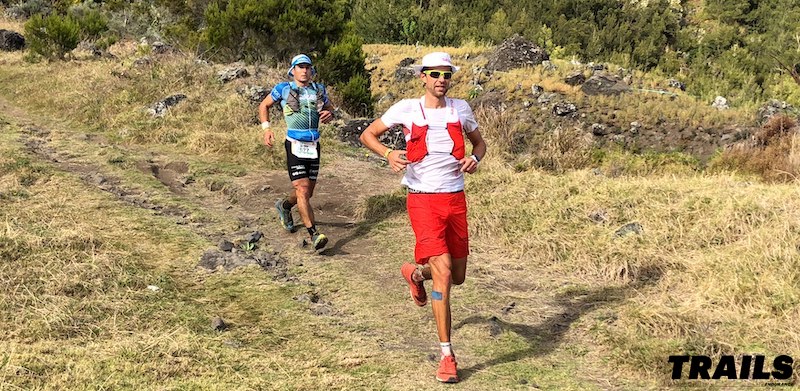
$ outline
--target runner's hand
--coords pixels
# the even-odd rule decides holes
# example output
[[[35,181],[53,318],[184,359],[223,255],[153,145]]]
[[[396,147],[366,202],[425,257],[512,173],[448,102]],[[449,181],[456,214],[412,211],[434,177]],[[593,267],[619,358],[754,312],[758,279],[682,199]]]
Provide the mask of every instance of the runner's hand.
[[[473,159],[469,156],[462,158],[459,162],[460,166],[461,166],[460,170],[461,172],[465,172],[470,174],[474,173],[477,169],[478,167],[478,163]]]
[[[404,159],[406,152],[405,150],[392,150],[387,157],[387,159],[391,167],[395,172],[399,172],[405,169],[410,162]]]
[[[274,136],[273,132],[268,129],[266,129],[264,135],[264,141],[263,139],[264,144],[268,147],[272,147],[274,142]]]
[[[333,118],[333,115],[331,111],[327,110],[323,110],[319,112],[320,116],[319,119],[321,123],[326,123],[330,122]]]

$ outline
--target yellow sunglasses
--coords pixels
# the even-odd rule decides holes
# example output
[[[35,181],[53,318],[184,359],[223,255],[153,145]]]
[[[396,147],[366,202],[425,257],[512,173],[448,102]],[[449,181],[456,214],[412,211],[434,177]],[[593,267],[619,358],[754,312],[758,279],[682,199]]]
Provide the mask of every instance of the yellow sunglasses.
[[[426,70],[421,72],[425,74],[427,74],[426,75],[435,79],[437,79],[441,76],[444,76],[444,79],[448,80],[452,78],[453,72],[449,71],[448,71]]]

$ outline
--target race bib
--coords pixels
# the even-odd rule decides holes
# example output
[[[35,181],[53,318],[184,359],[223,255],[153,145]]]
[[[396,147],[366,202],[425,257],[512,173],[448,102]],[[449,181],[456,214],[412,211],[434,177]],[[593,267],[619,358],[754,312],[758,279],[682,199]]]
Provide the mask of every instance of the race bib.
[[[304,159],[318,159],[317,145],[317,141],[310,142],[306,142],[294,140],[295,141],[291,141],[292,147],[291,146],[292,154],[299,158]]]

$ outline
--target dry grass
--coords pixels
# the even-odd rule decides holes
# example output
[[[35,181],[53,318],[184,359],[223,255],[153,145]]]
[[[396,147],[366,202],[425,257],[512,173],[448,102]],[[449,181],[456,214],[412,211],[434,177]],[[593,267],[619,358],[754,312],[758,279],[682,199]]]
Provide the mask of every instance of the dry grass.
[[[800,336],[794,326],[800,319],[796,304],[800,301],[797,243],[800,219],[797,186],[755,185],[727,176],[677,175],[611,179],[586,172],[573,172],[560,177],[536,172],[518,173],[497,163],[469,182],[473,243],[483,254],[481,265],[498,278],[502,270],[514,270],[507,277],[521,287],[508,295],[524,295],[524,286],[573,283],[590,289],[640,283],[627,299],[593,314],[614,319],[594,324],[584,343],[591,345],[591,338],[603,339],[596,349],[614,357],[630,371],[644,371],[649,379],[669,379],[666,357],[672,354],[741,354],[759,352],[774,355],[800,351]],[[644,233],[615,238],[614,231],[630,222],[640,222]]]
[[[713,169],[741,170],[745,173],[757,175],[768,181],[781,182],[795,182],[800,174],[800,134],[794,118],[780,115],[772,118],[757,132],[753,136],[752,140],[745,141],[726,150],[712,162]]]
[[[376,345],[351,334],[350,325],[341,325],[331,318],[313,316],[304,304],[291,298],[308,290],[308,285],[273,283],[262,269],[250,268],[233,273],[208,274],[195,268],[200,252],[213,245],[169,220],[127,205],[48,164],[38,162],[22,150],[17,129],[4,124],[0,138],[0,326],[4,331],[0,344],[0,388],[56,390],[69,389],[250,389],[379,388],[384,383],[373,373],[386,371],[387,362],[375,357]],[[222,315],[231,327],[223,333],[211,330],[211,318]],[[389,365],[396,368],[400,364],[392,359]]]
[[[670,387],[666,357],[673,354],[792,354],[800,351],[798,332],[800,207],[797,186],[746,182],[731,173],[696,173],[693,162],[644,156],[639,160],[612,155],[599,172],[570,169],[586,164],[592,153],[579,130],[553,127],[539,143],[520,143],[524,130],[508,111],[475,110],[491,148],[478,173],[467,179],[472,250],[467,283],[454,290],[454,339],[466,379],[463,389],[568,389],[633,389]],[[0,132],[0,258],[14,260],[0,264],[0,325],[6,332],[0,340],[0,387],[29,389],[150,388],[183,389],[402,389],[431,387],[431,378],[419,376],[434,369],[424,356],[436,350],[430,311],[414,311],[395,269],[410,257],[411,232],[402,210],[402,194],[390,189],[356,208],[364,224],[352,240],[375,240],[378,244],[338,258],[299,258],[298,275],[315,278],[315,289],[327,289],[343,317],[316,317],[290,297],[308,291],[309,285],[276,285],[256,269],[210,276],[194,271],[197,254],[211,244],[169,221],[126,206],[70,176],[25,155],[14,130]],[[115,143],[169,156],[199,155],[212,180],[227,180],[249,164],[278,167],[281,153],[258,147],[260,132],[250,122],[256,110],[235,95],[235,85],[216,85],[213,70],[175,56],[143,69],[98,60],[58,64],[25,64],[18,54],[0,54],[0,93],[17,104],[67,122],[54,129],[53,146],[108,162],[121,159],[92,150],[70,150],[68,133],[100,133]],[[657,96],[635,104],[619,98],[598,101],[617,109],[620,122],[646,111],[678,119],[688,126],[725,123],[743,114],[713,112],[682,96],[673,102]],[[573,95],[559,80],[561,74],[542,74],[538,68],[501,74],[486,86],[529,89],[534,84]],[[366,52],[379,58],[386,78],[403,57],[418,57],[435,49],[370,45]],[[162,120],[148,119],[141,109],[175,91],[191,97]],[[454,96],[466,97],[470,62],[489,49],[479,46],[451,50],[463,67]],[[209,318],[221,313],[236,327],[222,335],[208,330]],[[419,87],[377,85],[377,93],[416,94]],[[644,231],[616,237],[617,228],[636,221]],[[110,70],[126,71],[131,79],[110,77]],[[522,171],[515,158],[516,153],[529,159]],[[640,176],[602,175],[621,170]],[[160,293],[149,292],[146,285],[159,285]],[[558,176],[535,168],[548,166]],[[702,385],[726,387],[728,382]],[[501,310],[514,301],[514,310]]]

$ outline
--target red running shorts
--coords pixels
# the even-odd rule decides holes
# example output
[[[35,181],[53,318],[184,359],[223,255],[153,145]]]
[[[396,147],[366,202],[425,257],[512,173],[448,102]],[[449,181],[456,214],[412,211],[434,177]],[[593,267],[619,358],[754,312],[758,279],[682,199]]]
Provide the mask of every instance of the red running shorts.
[[[407,210],[416,239],[415,254],[415,263],[423,265],[427,263],[430,257],[449,253],[453,259],[466,258],[469,253],[469,246],[467,216],[466,194],[462,191],[455,193],[409,193],[407,197]]]

